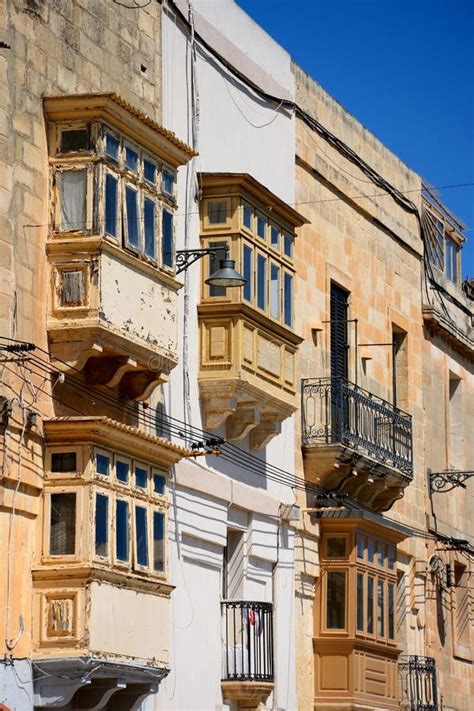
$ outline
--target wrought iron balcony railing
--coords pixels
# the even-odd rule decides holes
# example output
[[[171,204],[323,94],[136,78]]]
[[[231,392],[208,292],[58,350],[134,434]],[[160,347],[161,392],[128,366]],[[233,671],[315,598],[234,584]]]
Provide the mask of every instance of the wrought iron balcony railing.
[[[222,601],[223,652],[223,668],[222,679],[226,681],[248,681],[273,682],[274,677],[273,658],[273,625],[272,604],[268,603],[244,601]]]
[[[343,378],[319,378],[302,380],[302,429],[303,445],[340,443],[358,451],[366,452],[370,456],[397,469],[410,476],[413,472],[412,427],[411,416],[382,399]]]
[[[415,656],[401,657],[399,663],[399,671],[400,689],[399,698],[400,708],[404,711],[439,711],[436,676],[436,664],[433,658],[414,655]]]

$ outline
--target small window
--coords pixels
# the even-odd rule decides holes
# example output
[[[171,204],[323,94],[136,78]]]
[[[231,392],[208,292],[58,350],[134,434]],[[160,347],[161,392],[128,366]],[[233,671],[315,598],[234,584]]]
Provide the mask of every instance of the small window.
[[[140,245],[140,234],[138,214],[138,191],[128,185],[125,188],[126,225],[125,226],[127,245],[136,249],[139,249]]]
[[[164,495],[166,487],[166,479],[165,475],[161,474],[153,473],[153,481],[154,493],[160,495]]]
[[[346,589],[346,574],[342,571],[331,571],[327,573],[327,593],[326,616],[326,625],[327,629],[345,629],[345,611]]]
[[[109,528],[108,517],[108,497],[102,494],[97,494],[96,497],[95,524],[95,555],[102,557],[108,557],[108,532]]]
[[[146,489],[148,480],[148,473],[147,469],[139,466],[135,466],[135,483],[136,487]]]
[[[139,506],[135,506],[135,526],[136,548],[136,561],[139,566],[148,566],[148,543],[147,520],[147,512],[146,508]]]
[[[153,567],[154,571],[160,572],[164,571],[164,526],[165,522],[164,513],[155,511],[153,513]]]
[[[457,283],[457,262],[458,248],[456,244],[448,237],[446,237],[445,264],[445,271],[447,278],[453,282],[453,283]]]
[[[278,227],[274,225],[271,225],[270,233],[271,237],[271,245],[275,250],[279,251],[280,241],[280,231]]]
[[[346,558],[346,538],[332,537],[327,539],[327,558]]]
[[[55,494],[51,494],[50,501],[51,510],[50,519],[50,532],[49,555],[53,556],[74,555],[75,551],[75,530],[76,508],[76,495],[73,493],[59,493]]]
[[[209,255],[209,266],[208,275],[211,276],[216,271],[217,271],[220,265],[220,261],[225,257],[227,246],[228,246],[226,242],[209,242],[209,248],[215,251]],[[209,288],[209,296],[216,297],[226,296],[227,291],[225,287],[210,285]]]
[[[113,161],[118,162],[119,158],[119,152],[120,144],[119,139],[112,134],[107,132],[106,137],[106,156],[112,159]]]
[[[128,484],[129,478],[129,466],[128,462],[122,461],[117,459],[115,465],[116,472],[116,476],[117,480],[123,483]]]
[[[173,197],[174,193],[174,187],[175,179],[173,173],[163,168],[162,175],[162,192]]]
[[[378,582],[377,609],[377,617],[378,637],[384,637],[385,633],[385,614],[384,581],[379,579]]]
[[[361,534],[357,534],[356,542],[357,550],[357,558],[364,560],[365,543],[365,539]]]
[[[385,544],[378,542],[377,547],[377,559],[378,565],[381,569],[385,567]]]
[[[139,155],[136,151],[128,146],[126,146],[125,151],[125,165],[130,171],[136,172],[138,168]]]
[[[370,635],[374,633],[374,578],[370,576],[368,577],[367,594],[367,631]]]
[[[389,582],[388,585],[388,636],[392,641],[395,637],[395,623],[394,602],[395,588],[393,583]]]
[[[145,180],[151,184],[156,185],[156,180],[157,170],[156,165],[152,162],[144,158],[143,163],[143,176]]]
[[[81,231],[86,229],[87,211],[87,170],[69,170],[67,171],[61,171],[57,174],[57,178],[60,206],[60,231]]]
[[[393,571],[395,568],[396,552],[394,547],[392,546],[388,546],[387,554],[388,566],[389,571]]]
[[[374,563],[375,549],[375,544],[374,540],[369,538],[367,544],[367,550],[368,562],[370,563]]]
[[[155,239],[156,227],[156,210],[154,201],[144,197],[144,225],[145,255],[151,259],[156,259],[156,243]]]
[[[357,573],[357,616],[356,614],[357,622],[357,630],[363,632],[364,630],[364,573]]]
[[[247,301],[251,303],[253,299],[253,268],[252,264],[253,260],[253,249],[244,243],[243,250],[243,276],[247,281],[243,288],[243,298]]]
[[[227,201],[208,201],[208,224],[225,224],[227,220]]]
[[[269,289],[270,287],[269,300],[270,314],[273,318],[278,319],[280,318],[280,268],[275,264],[271,262],[270,275],[270,282]]]
[[[123,562],[129,562],[129,504],[125,501],[117,498],[116,505],[116,556],[118,561]]]
[[[90,133],[88,128],[82,128],[80,129],[74,129],[62,130],[61,135],[61,144],[60,149],[61,153],[84,151],[90,150]]]
[[[285,271],[284,278],[284,324],[292,328],[293,324],[293,277]]]
[[[110,173],[106,173],[105,184],[105,233],[115,238],[118,236],[117,222],[118,206],[118,179]]]
[[[284,238],[284,251],[283,249],[285,256],[286,256],[291,259],[293,256],[293,239],[291,235],[285,233]]]
[[[51,472],[73,472],[77,471],[77,456],[76,452],[56,452],[51,454]]]
[[[259,215],[257,217],[257,236],[262,239],[265,240],[266,236],[266,220],[263,216]]]
[[[61,272],[62,279],[61,294],[61,306],[78,306],[84,303],[85,294],[84,285],[84,269],[72,270],[68,269]]]
[[[267,278],[266,274],[267,270],[267,265],[266,258],[258,253],[257,260],[257,305],[260,309],[264,310],[266,307],[266,298]]]
[[[243,224],[248,230],[252,231],[253,227],[253,211],[251,207],[247,205],[243,205]]]
[[[174,245],[173,222],[173,213],[163,208],[162,217],[162,262],[165,267],[173,268],[174,262]]]
[[[104,476],[108,476],[110,468],[110,457],[104,454],[97,452],[95,457],[96,461],[96,472]]]

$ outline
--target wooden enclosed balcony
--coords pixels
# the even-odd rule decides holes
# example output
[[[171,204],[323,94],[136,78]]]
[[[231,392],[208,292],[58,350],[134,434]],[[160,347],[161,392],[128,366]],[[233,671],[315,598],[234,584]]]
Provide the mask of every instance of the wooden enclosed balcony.
[[[386,511],[395,501],[403,496],[403,491],[413,477],[412,427],[411,416],[378,397],[343,378],[318,378],[302,380],[302,445],[306,478],[339,493],[349,495],[364,505],[376,511]]]

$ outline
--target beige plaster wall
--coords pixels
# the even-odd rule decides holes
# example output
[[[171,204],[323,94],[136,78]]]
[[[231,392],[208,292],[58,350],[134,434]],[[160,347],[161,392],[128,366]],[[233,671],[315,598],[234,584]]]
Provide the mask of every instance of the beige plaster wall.
[[[0,39],[11,47],[0,50],[0,335],[33,342],[47,349],[46,319],[47,301],[45,246],[48,216],[48,173],[46,137],[42,96],[71,93],[114,91],[159,122],[161,117],[161,89],[160,4],[153,2],[139,12],[102,0],[0,0]],[[4,614],[0,616],[0,653],[11,652],[18,657],[31,656],[31,563],[33,555],[39,494],[42,486],[42,458],[38,443],[35,457],[30,446],[22,447],[22,468],[18,469],[19,440],[24,420],[20,402],[15,402],[8,454],[9,465],[3,471],[5,478],[0,501],[0,547],[4,553],[0,566],[0,609],[4,610],[7,581],[12,591],[9,613],[11,624],[6,630]],[[27,362],[23,371],[17,363],[8,363],[0,373],[0,394],[10,398],[24,396],[21,404],[31,404],[44,415],[50,416],[55,408],[52,400],[37,388],[48,390],[50,384],[46,373],[36,368],[33,375]],[[23,618],[24,630],[13,650],[5,649],[4,638],[18,636],[20,614]],[[1,437],[0,468],[4,453]],[[33,435],[37,438],[41,433],[40,425]],[[12,502],[13,493],[18,486],[18,492]],[[25,386],[25,377],[31,385]]]

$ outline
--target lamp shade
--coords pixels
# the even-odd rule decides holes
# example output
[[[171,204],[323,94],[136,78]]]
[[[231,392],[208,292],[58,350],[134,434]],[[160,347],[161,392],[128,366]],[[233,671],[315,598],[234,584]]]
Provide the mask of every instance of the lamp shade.
[[[219,269],[209,276],[205,281],[206,284],[212,286],[218,286],[230,288],[235,287],[240,287],[246,284],[247,280],[235,270],[235,261],[230,259],[222,259],[219,264]]]

